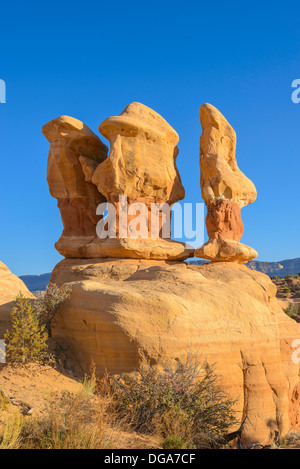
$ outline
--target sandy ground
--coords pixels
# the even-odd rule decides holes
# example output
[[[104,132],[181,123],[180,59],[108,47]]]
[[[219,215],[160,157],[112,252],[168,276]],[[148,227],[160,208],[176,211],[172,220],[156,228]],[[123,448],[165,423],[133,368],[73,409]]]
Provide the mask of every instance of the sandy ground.
[[[62,374],[50,366],[42,366],[31,364],[23,367],[9,366],[0,367],[0,389],[11,399],[12,403],[19,407],[23,406],[33,410],[35,416],[37,416],[43,413],[48,405],[58,400],[64,392],[75,393],[79,391],[81,387],[81,383],[73,377]]]
[[[70,373],[61,373],[50,366],[31,364],[23,366],[0,365],[0,393],[11,401],[9,407],[10,411],[18,410],[24,415],[26,419],[34,417],[39,418],[49,412],[49,408],[56,405],[65,392],[76,395],[82,388],[82,380]],[[115,449],[124,449],[141,448],[149,449],[158,448],[158,442],[154,439],[150,437],[138,434],[132,431],[128,431],[113,424],[107,429]],[[0,416],[0,429],[4,421],[4,416]],[[98,396],[93,399],[100,399]]]

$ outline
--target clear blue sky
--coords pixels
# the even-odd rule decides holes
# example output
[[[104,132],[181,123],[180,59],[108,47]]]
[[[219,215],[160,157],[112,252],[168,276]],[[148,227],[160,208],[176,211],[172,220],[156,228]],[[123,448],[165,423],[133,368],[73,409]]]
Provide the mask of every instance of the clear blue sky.
[[[259,250],[259,260],[269,261],[300,257],[299,241],[300,105],[291,103],[292,81],[300,77],[300,55],[299,2],[185,1],[114,1],[54,2],[23,1],[7,2],[1,5],[0,45],[1,49],[0,78],[5,80],[7,88],[7,104],[0,104],[0,146],[1,162],[0,179],[1,211],[0,258],[16,275],[49,272],[61,258],[53,246],[63,230],[55,200],[50,197],[46,180],[48,143],[41,133],[42,125],[53,118],[65,114],[78,118],[96,132],[101,121],[108,116],[119,114],[131,101],[139,101],[159,112],[180,134],[178,165],[185,188],[187,202],[201,202],[199,161],[199,139],[201,131],[197,109],[202,103],[209,102],[220,109],[235,129],[238,137],[237,155],[239,167],[255,182],[258,192],[258,201],[242,210],[245,232],[243,241]]]

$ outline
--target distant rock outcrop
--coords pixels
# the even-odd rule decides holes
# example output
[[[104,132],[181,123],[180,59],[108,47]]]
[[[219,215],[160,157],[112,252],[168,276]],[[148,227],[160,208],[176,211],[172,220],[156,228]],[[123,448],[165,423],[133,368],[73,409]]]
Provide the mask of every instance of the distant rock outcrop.
[[[236,144],[236,133],[224,117],[216,108],[209,104],[203,104],[200,108],[200,119],[203,132],[200,139],[200,152],[201,186],[202,196],[207,206],[206,224],[209,241],[195,251],[195,257],[216,261],[235,261],[244,263],[257,257],[257,252],[252,248],[240,243],[244,228],[241,216],[241,208],[255,201],[256,197],[256,190],[254,185],[238,168],[235,154]]]
[[[36,275],[24,275],[19,277],[24,283],[29,290],[29,291],[33,292],[38,291],[45,291],[50,281],[51,275],[51,273],[44,273],[46,274]]]
[[[287,275],[298,275],[300,271],[300,258],[296,258],[294,259],[289,259],[281,261],[276,262],[272,262],[252,261],[248,262],[247,265],[250,269],[262,272],[267,275],[272,276],[276,275],[279,277],[283,277]]]
[[[28,298],[35,298],[30,292],[22,281],[10,271],[6,265],[0,262],[0,339],[1,339],[9,326],[9,316],[15,300],[18,295],[21,294]]]

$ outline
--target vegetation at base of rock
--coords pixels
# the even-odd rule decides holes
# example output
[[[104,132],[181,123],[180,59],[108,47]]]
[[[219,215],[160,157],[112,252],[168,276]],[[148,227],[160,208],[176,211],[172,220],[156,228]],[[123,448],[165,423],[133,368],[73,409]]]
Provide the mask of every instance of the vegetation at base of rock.
[[[49,413],[42,418],[37,420],[27,420],[22,432],[22,447],[30,449],[100,449],[109,448],[111,443],[105,436],[105,424],[103,420],[103,414],[92,406],[89,398],[83,392],[74,397],[70,395],[66,394],[56,405],[49,409]]]
[[[71,288],[70,286],[63,287],[59,287],[55,284],[49,282],[46,292],[44,296],[38,299],[35,303],[34,307],[38,316],[43,324],[46,326],[49,335],[51,338],[51,326],[56,315],[58,311],[64,303],[70,296]]]
[[[47,343],[48,335],[46,331],[46,326],[41,323],[35,310],[29,300],[20,295],[17,299],[10,316],[11,322],[11,329],[5,333],[4,339],[6,346],[6,357],[8,362],[18,362],[23,364],[43,358],[47,348]]]
[[[236,401],[229,398],[219,386],[217,377],[214,372],[214,368],[206,363],[201,363],[197,358],[189,357],[184,363],[177,362],[176,367],[166,364],[159,368],[155,366],[144,366],[135,376],[129,375],[122,375],[118,377],[108,377],[106,382],[115,412],[120,418],[128,422],[133,429],[137,431],[159,435],[164,448],[212,448],[222,446],[223,442],[222,437],[232,425],[237,424],[234,408]]]
[[[4,339],[6,346],[6,358],[8,362],[13,363],[18,362],[24,364],[29,362],[50,360],[54,357],[47,353],[48,345],[48,340],[51,335],[51,325],[59,309],[70,295],[71,288],[69,286],[61,288],[54,284],[49,284],[44,296],[35,301],[30,300],[21,295],[17,297],[15,304],[10,315],[11,327],[5,334]]]
[[[111,448],[113,444],[111,437],[111,432],[107,423],[105,411],[105,402],[101,405],[95,402],[93,392],[89,392],[93,387],[94,377],[88,378],[86,376],[84,384],[78,393],[72,394],[65,392],[62,397],[53,404],[48,406],[48,410],[43,416],[38,418],[31,417],[25,417],[16,411],[12,412],[6,409],[5,413],[0,411],[0,421],[3,414],[4,416],[4,423],[2,429],[0,425],[0,449],[100,449]]]

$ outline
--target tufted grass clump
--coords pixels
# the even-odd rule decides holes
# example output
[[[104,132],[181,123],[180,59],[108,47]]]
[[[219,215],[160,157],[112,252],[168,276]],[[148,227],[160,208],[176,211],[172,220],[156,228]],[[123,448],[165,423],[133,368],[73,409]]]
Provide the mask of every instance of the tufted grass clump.
[[[106,425],[103,418],[103,414],[96,408],[92,404],[91,400],[84,394],[79,394],[75,396],[65,393],[61,399],[49,409],[49,411],[42,418],[27,420],[22,433],[22,449],[103,449],[109,447],[110,443],[106,435]]]
[[[23,430],[23,418],[17,410],[13,412],[6,412],[4,415],[2,428],[0,428],[0,450],[5,449],[17,449],[20,447],[22,428]],[[2,417],[2,412],[0,412],[0,417]]]

